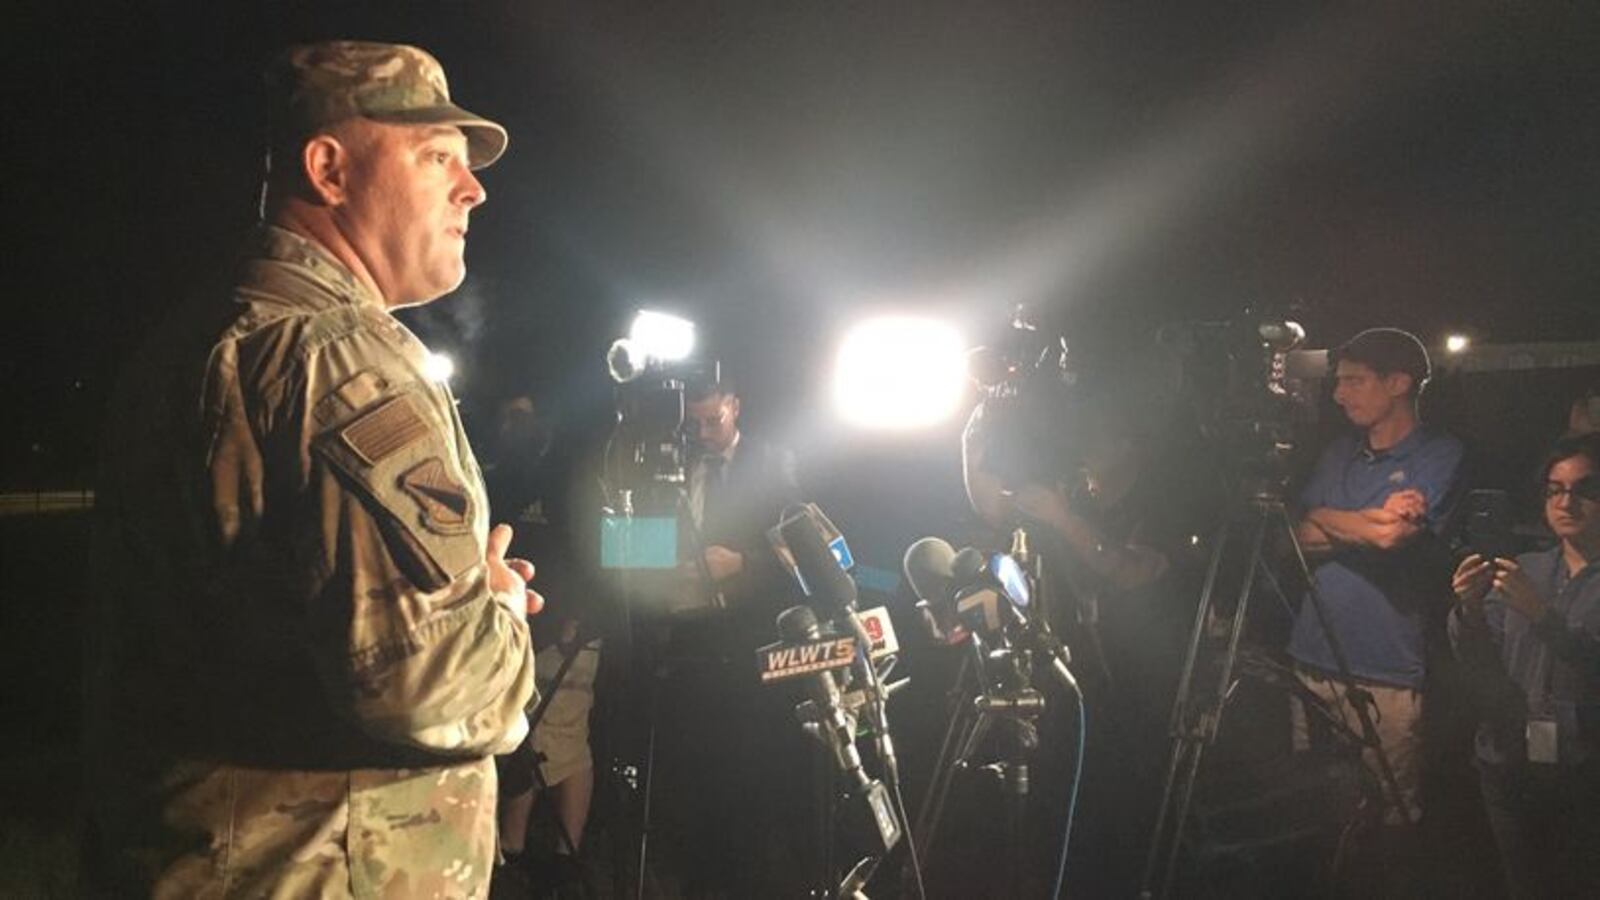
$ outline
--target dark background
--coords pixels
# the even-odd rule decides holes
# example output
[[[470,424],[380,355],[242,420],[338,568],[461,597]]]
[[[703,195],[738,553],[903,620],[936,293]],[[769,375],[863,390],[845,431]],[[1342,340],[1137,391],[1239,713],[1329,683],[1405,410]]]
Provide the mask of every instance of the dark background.
[[[545,3],[541,2],[96,4],[26,1],[9,5],[4,30],[4,336],[0,340],[0,490],[76,488],[90,484],[100,415],[121,359],[253,222],[262,143],[257,89],[260,66],[287,42],[345,36],[419,43],[443,60],[456,99],[511,130],[510,152],[484,176],[490,200],[474,217],[464,289],[407,317],[430,343],[458,357],[457,389],[477,429],[496,395],[535,386],[575,425],[602,423],[611,400],[600,357],[637,305],[662,304],[698,319],[706,345],[743,382],[748,423],[798,448],[807,480],[868,563],[890,570],[911,538],[947,527],[961,512],[956,422],[912,435],[873,438],[841,429],[825,407],[828,362],[842,330],[866,312],[909,309],[951,317],[979,341],[1025,302],[1088,360],[1136,359],[1160,324],[1294,305],[1313,346],[1328,347],[1373,324],[1406,326],[1434,347],[1451,330],[1493,342],[1600,340],[1600,17],[1590,4],[1450,2],[1344,5],[1298,2]],[[56,679],[83,576],[81,523],[10,519],[3,532],[7,705],[70,741],[70,687]],[[1593,371],[1441,379],[1435,415],[1481,449],[1476,480],[1521,485],[1529,452],[1559,431],[1568,393]]]
[[[1450,328],[1496,342],[1600,337],[1600,166],[1600,21],[1588,4],[1440,2],[1333,8],[1313,3],[385,3],[22,4],[7,15],[6,346],[0,361],[0,470],[7,482],[77,481],[94,456],[94,423],[121,357],[253,220],[261,140],[256,90],[261,62],[290,40],[349,36],[418,42],[443,59],[457,99],[509,126],[511,152],[485,176],[490,201],[475,215],[466,287],[411,318],[428,339],[462,359],[457,387],[467,403],[535,379],[579,410],[608,404],[599,357],[633,306],[660,302],[700,319],[705,342],[745,383],[756,423],[805,435],[834,425],[821,408],[828,360],[842,329],[864,312],[911,308],[956,318],[977,340],[1022,301],[1082,352],[1142,345],[1158,323],[1296,304],[1313,346],[1329,346],[1374,323],[1410,327],[1432,345]]]

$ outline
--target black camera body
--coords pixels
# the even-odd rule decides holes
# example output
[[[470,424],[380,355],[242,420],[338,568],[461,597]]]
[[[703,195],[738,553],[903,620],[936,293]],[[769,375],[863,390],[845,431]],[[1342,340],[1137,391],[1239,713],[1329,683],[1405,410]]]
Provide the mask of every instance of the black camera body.
[[[1073,365],[1065,337],[1042,338],[1020,305],[1014,312],[1006,337],[994,346],[979,346],[968,353],[968,369],[983,394],[981,427],[986,467],[1008,484],[1047,483],[1070,480],[1078,471],[1080,454],[1075,445],[1075,409],[1079,402],[1079,374]]]
[[[618,486],[647,494],[651,485],[681,486],[686,483],[689,442],[684,429],[686,394],[693,386],[716,384],[720,375],[719,361],[693,359],[662,361],[638,355],[626,339],[615,342],[607,354],[608,370],[616,383],[615,398],[616,427],[612,439],[613,480]]]
[[[1171,351],[1178,363],[1178,395],[1191,414],[1200,437],[1217,453],[1234,495],[1252,501],[1281,501],[1291,476],[1291,461],[1299,428],[1314,415],[1314,399],[1289,374],[1289,356],[1306,336],[1300,325],[1282,318],[1256,316],[1247,308],[1240,319],[1169,324],[1158,331],[1157,342]]]

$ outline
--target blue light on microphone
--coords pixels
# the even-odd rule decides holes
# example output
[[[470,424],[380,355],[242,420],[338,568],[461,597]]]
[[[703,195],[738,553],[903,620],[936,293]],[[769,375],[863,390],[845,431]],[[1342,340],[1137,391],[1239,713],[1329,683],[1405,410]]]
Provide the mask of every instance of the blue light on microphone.
[[[996,553],[990,557],[990,571],[1018,609],[1027,609],[1031,600],[1027,576],[1020,563],[1008,554]]]
[[[849,571],[854,565],[854,561],[844,537],[842,535],[829,542],[828,548],[842,569]]]

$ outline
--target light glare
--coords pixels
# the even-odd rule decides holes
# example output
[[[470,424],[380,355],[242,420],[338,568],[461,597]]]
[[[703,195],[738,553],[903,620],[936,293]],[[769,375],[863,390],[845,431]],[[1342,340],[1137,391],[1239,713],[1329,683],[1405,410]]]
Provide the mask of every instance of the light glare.
[[[447,382],[455,374],[455,365],[453,359],[447,354],[429,351],[424,366],[426,376],[431,380],[442,383]]]
[[[641,310],[630,325],[629,338],[646,359],[669,362],[688,358],[693,351],[695,343],[695,328],[694,323],[684,318],[653,310]]]
[[[1451,334],[1446,337],[1445,346],[1446,351],[1451,354],[1459,354],[1465,352],[1470,346],[1471,342],[1469,336],[1459,333]]]
[[[857,325],[845,338],[838,353],[834,382],[834,402],[841,416],[852,424],[873,429],[909,429],[929,426],[945,420],[955,412],[966,389],[964,342],[955,328],[935,320],[897,316],[870,320]]]

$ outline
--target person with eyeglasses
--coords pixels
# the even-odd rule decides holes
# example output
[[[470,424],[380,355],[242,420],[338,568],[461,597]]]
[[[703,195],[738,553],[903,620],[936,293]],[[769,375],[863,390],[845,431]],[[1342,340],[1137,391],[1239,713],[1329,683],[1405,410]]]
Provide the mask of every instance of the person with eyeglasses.
[[[1473,674],[1482,708],[1475,744],[1483,800],[1501,857],[1508,893],[1513,897],[1600,897],[1600,564],[1600,433],[1562,437],[1546,457],[1540,476],[1545,522],[1558,541],[1553,547],[1507,559],[1468,555],[1455,571],[1452,585],[1457,601],[1449,620],[1450,638],[1457,654]]]

